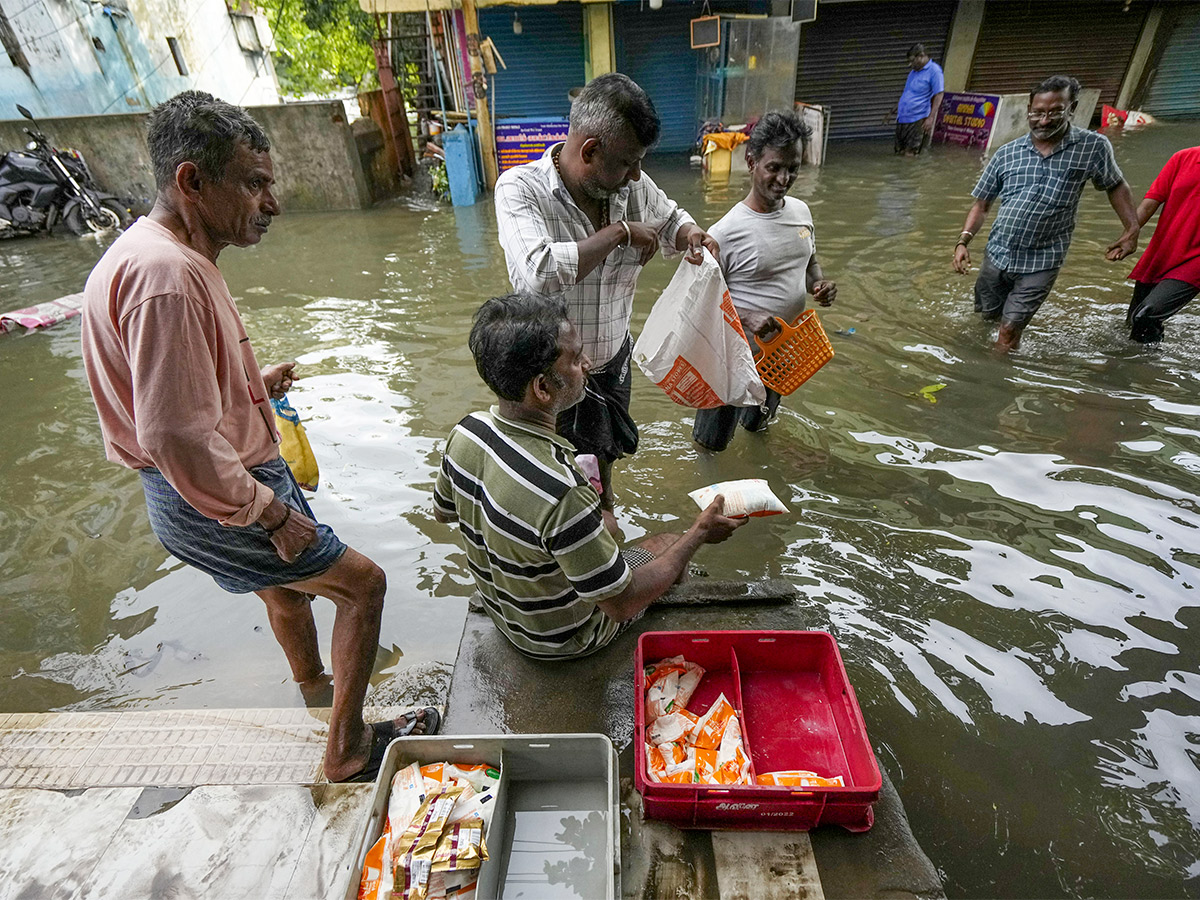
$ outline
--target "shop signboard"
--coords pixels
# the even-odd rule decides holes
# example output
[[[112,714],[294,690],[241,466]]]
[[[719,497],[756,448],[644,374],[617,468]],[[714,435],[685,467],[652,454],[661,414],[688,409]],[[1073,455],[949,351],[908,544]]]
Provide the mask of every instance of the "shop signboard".
[[[566,139],[568,128],[568,119],[563,118],[510,118],[498,120],[495,127],[496,146],[500,171],[538,159],[544,154],[547,148]]]
[[[985,148],[988,144],[1001,98],[996,95],[946,92],[943,97],[933,135],[933,141],[957,143],[968,147]]]

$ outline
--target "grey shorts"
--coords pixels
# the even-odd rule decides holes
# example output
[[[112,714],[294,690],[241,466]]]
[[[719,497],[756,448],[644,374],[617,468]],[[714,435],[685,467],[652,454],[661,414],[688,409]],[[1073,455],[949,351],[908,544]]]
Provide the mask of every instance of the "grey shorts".
[[[315,541],[292,563],[282,562],[264,528],[255,524],[247,527],[225,526],[199,513],[175,491],[157,468],[139,469],[145,493],[151,528],[165,549],[181,560],[209,574],[221,588],[232,593],[246,593],[306,580],[328,570],[348,549],[327,525],[318,524]],[[280,500],[315,521],[315,517],[286,463],[278,458],[248,470],[255,479],[271,488]]]
[[[981,314],[985,320],[992,321],[999,319],[1003,323],[1025,327],[1051,291],[1059,272],[1057,268],[1022,274],[1009,273],[998,269],[985,254],[975,286],[975,310]]]

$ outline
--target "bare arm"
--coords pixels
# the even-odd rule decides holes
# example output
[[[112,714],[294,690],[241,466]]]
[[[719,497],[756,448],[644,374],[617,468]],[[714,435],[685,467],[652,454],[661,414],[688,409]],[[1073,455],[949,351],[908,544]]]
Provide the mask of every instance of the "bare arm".
[[[990,200],[976,199],[969,211],[965,220],[962,232],[955,247],[953,261],[954,270],[960,274],[964,274],[970,266],[970,256],[967,246],[982,226],[992,203]]]
[[[1161,202],[1147,197],[1138,206],[1136,212],[1138,222],[1140,226],[1144,227],[1157,212],[1161,206]]]
[[[722,515],[724,498],[719,496],[700,515],[685,534],[654,560],[632,570],[632,578],[628,586],[617,596],[596,604],[603,612],[615,621],[622,622],[634,616],[663,594],[679,579],[688,563],[702,544],[722,542],[746,522],[747,518],[733,519]]]
[[[924,121],[923,127],[925,132],[932,134],[936,119],[937,114],[941,106],[944,92],[938,92],[931,100],[930,112]]]
[[[1112,261],[1120,260],[1132,254],[1136,250],[1140,228],[1138,212],[1135,207],[1132,192],[1127,182],[1123,181],[1107,192],[1109,200],[1125,228],[1120,237],[1106,248],[1105,257]]]
[[[599,266],[613,251],[626,242],[625,228],[619,221],[600,229],[578,243],[578,260],[577,279],[581,279]]]

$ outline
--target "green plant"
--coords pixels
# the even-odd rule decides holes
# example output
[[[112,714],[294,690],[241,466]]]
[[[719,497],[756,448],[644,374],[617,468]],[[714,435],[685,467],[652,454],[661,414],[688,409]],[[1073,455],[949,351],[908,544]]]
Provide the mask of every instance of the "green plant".
[[[431,185],[433,193],[442,200],[448,199],[450,195],[450,189],[447,171],[444,163],[439,162],[430,167]]]
[[[274,56],[281,88],[286,95],[329,94],[351,86],[361,89],[376,82],[375,57],[370,44],[375,31],[372,18],[360,9],[356,0],[257,0],[259,7],[271,22],[276,44]]]

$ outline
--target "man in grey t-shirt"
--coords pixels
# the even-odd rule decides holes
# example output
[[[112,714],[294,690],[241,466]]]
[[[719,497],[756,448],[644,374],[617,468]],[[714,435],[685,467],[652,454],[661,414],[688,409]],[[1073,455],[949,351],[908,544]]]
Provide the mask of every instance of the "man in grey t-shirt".
[[[836,283],[825,279],[816,258],[813,219],[806,203],[786,195],[798,175],[804,144],[811,132],[793,113],[769,112],[757,124],[747,144],[746,157],[752,181],[751,192],[708,231],[721,244],[721,267],[734,305],[747,335],[755,333],[766,340],[779,333],[774,316],[792,324],[804,310],[807,294],[811,292],[817,302],[826,307],[836,299]],[[768,389],[766,405],[759,407],[725,406],[696,412],[693,439],[709,450],[722,451],[732,438],[739,421],[749,431],[762,431],[775,413],[782,396]]]

